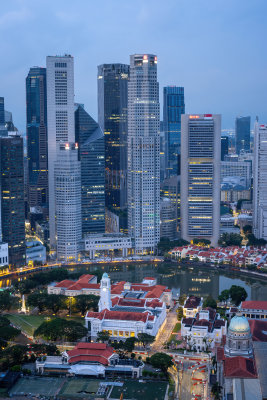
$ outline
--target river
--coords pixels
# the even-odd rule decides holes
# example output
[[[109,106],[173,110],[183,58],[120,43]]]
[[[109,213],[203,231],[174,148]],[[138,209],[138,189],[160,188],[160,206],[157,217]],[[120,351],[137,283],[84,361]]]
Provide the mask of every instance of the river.
[[[267,282],[258,278],[244,276],[236,272],[229,272],[213,269],[207,266],[201,267],[182,266],[177,264],[164,262],[159,264],[152,263],[120,264],[108,264],[81,266],[78,267],[72,266],[68,268],[70,272],[76,272],[80,271],[81,275],[85,273],[94,273],[95,270],[99,270],[102,272],[108,272],[112,282],[122,280],[132,282],[141,282],[144,277],[148,276],[157,278],[158,284],[166,285],[177,293],[201,296],[211,295],[216,300],[221,291],[229,288],[233,285],[239,285],[245,288],[248,294],[247,300],[267,300]],[[12,278],[0,280],[0,288],[10,287],[13,281],[19,278],[13,276]],[[25,276],[19,279],[29,278]]]

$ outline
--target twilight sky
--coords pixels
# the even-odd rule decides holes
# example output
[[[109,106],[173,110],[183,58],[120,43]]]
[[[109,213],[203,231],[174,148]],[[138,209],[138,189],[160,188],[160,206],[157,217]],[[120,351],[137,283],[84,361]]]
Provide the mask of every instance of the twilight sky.
[[[0,95],[5,97],[6,109],[13,112],[13,120],[20,130],[25,131],[25,78],[31,66],[45,66],[47,55],[73,54],[75,61],[75,101],[85,103],[85,109],[97,120],[97,86],[96,82],[97,64],[118,62],[129,63],[129,55],[136,53],[152,53],[158,56],[158,77],[160,84],[160,100],[162,104],[162,86],[167,85],[185,86],[186,113],[222,113],[222,128],[233,128],[235,115],[251,115],[253,122],[257,114],[261,123],[267,123],[267,53],[266,49],[267,35],[267,0],[78,0],[2,0],[0,12]]]

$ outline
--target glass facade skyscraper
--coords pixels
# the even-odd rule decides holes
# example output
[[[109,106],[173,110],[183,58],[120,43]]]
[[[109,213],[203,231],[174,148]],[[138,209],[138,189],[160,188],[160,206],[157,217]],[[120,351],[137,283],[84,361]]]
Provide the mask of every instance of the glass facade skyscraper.
[[[242,151],[249,151],[250,149],[250,124],[251,120],[250,116],[246,116],[248,117],[237,117],[235,123],[235,127],[236,147],[236,152],[238,155]]]
[[[33,67],[30,70],[26,79],[26,93],[27,117],[26,121],[27,125],[27,145],[28,167],[28,199],[30,207],[38,206],[42,208],[44,215],[48,217],[48,167],[47,144],[47,111],[46,88],[46,68]]]
[[[169,86],[163,88],[163,128],[165,132],[166,140],[166,172],[166,176],[169,177],[176,175],[180,175],[181,135],[181,115],[185,113],[184,92],[184,87]]]
[[[181,228],[182,238],[188,241],[198,238],[203,238],[211,241],[212,246],[216,246],[219,238],[220,224],[220,179],[221,139],[221,115],[203,114],[192,115],[184,114],[182,118],[181,162]]]
[[[107,208],[112,211],[121,211],[126,207],[127,201],[127,184],[126,180],[127,172],[127,116],[129,65],[123,64],[103,64],[98,67],[98,122],[105,135],[105,203]]]
[[[4,97],[0,97],[0,126],[3,125],[5,125],[5,117],[4,102]]]
[[[13,136],[0,137],[0,167],[1,209],[2,231],[2,237],[4,242],[8,243],[9,255],[9,261],[11,265],[25,265],[25,216],[24,193],[24,168],[23,145],[23,138],[17,135]]]
[[[79,161],[81,162],[81,182],[82,190],[81,194],[82,214],[82,232],[84,236],[92,233],[105,233],[105,151],[104,136],[103,132],[99,126],[89,114],[84,109],[80,104],[78,106],[75,112],[75,140],[78,144]]]
[[[229,140],[228,136],[221,136],[221,161],[224,161],[224,156],[228,154],[229,146]]]

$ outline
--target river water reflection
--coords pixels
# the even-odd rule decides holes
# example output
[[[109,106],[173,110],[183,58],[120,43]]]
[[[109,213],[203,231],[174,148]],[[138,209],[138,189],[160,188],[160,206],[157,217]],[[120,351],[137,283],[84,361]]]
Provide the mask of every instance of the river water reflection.
[[[233,272],[227,272],[220,270],[215,270],[208,267],[200,267],[182,266],[172,263],[161,263],[157,264],[151,263],[141,264],[103,264],[74,267],[69,268],[69,272],[93,273],[97,270],[104,272],[108,272],[112,281],[116,281],[120,280],[132,282],[141,282],[143,278],[149,276],[157,278],[158,284],[163,284],[176,291],[185,294],[203,296],[210,295],[214,298],[217,298],[220,292],[225,289],[230,288],[233,284],[241,286],[245,288],[248,294],[247,300],[267,300],[267,280],[262,280],[244,276]],[[0,280],[0,287],[8,287],[12,285],[12,279]],[[19,279],[29,279],[28,276]]]

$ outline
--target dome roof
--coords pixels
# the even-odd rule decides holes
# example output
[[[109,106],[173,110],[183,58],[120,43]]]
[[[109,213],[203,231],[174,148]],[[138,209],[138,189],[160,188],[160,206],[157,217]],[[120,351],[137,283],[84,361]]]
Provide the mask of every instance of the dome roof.
[[[250,327],[247,318],[240,314],[238,314],[232,318],[229,326],[229,330],[234,333],[249,333],[250,331]]]
[[[108,278],[108,274],[105,272],[102,276],[102,278]]]

